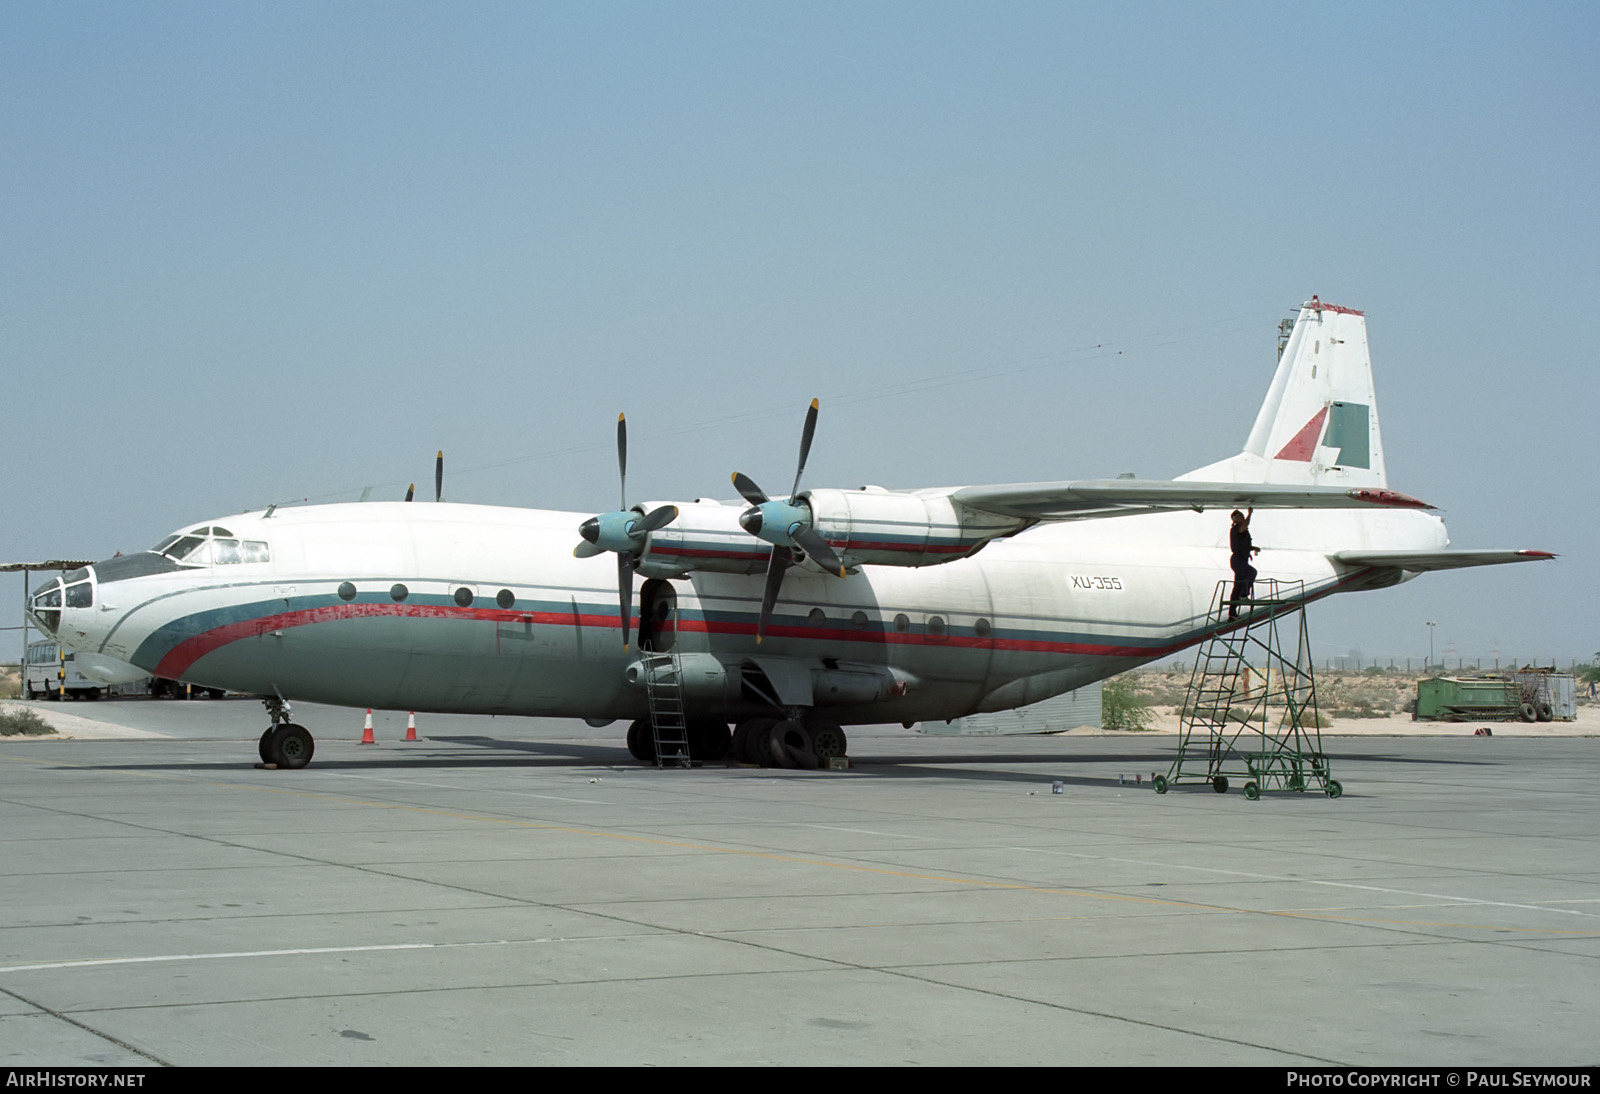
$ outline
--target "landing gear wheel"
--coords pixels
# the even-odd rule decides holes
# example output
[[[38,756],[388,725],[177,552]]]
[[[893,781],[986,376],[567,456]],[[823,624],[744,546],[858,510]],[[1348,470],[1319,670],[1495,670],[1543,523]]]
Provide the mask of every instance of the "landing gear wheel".
[[[297,769],[305,767],[311,761],[314,750],[313,736],[303,727],[292,723],[286,723],[274,728],[269,748],[272,759],[267,760],[281,769]]]
[[[763,717],[748,719],[741,723],[734,732],[733,745],[734,755],[737,762],[765,767],[772,766],[774,762],[769,745],[770,732],[778,719]]]
[[[1225,794],[1229,788],[1229,781],[1225,776],[1217,775],[1211,781],[1211,785],[1214,791],[1219,794]]]
[[[633,757],[641,762],[654,763],[656,759],[653,730],[649,719],[639,719],[631,723],[627,732],[626,739],[628,750]]]
[[[732,735],[726,723],[716,720],[697,720],[689,722],[688,734],[690,754],[693,759],[705,762],[715,762],[725,759],[732,746]]]
[[[818,759],[819,765],[824,766],[833,758],[844,757],[847,753],[848,741],[844,730],[833,720],[818,718],[808,724],[812,740],[812,748]]]
[[[1161,775],[1155,775],[1152,780],[1152,786],[1156,793],[1161,794],[1165,794],[1168,789],[1168,783],[1166,777]]]
[[[1339,798],[1342,794],[1342,786],[1337,780],[1330,780],[1327,784],[1326,793],[1331,798]]]
[[[1260,796],[1260,790],[1258,784],[1252,781],[1245,784],[1243,788],[1244,795],[1247,800],[1254,801],[1258,800]]]
[[[272,757],[272,740],[276,727],[270,725],[261,736],[259,743],[258,751],[263,764],[270,764],[275,762]]]
[[[769,735],[770,748],[773,758],[778,765],[787,768],[816,769],[819,763],[811,733],[802,723],[786,720],[775,725]]]

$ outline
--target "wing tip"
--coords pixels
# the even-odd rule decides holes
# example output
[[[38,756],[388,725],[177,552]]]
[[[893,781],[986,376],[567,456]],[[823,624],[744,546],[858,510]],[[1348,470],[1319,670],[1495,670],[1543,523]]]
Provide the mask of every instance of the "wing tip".
[[[1358,488],[1347,491],[1347,496],[1353,499],[1368,502],[1372,504],[1391,507],[1433,510],[1437,507],[1418,498],[1385,488]]]

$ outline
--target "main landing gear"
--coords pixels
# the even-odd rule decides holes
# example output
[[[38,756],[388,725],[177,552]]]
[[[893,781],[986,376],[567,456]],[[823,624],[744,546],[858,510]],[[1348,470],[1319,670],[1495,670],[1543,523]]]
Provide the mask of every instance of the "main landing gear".
[[[845,732],[838,723],[810,712],[802,714],[791,712],[786,718],[760,717],[748,719],[737,726],[733,733],[732,752],[738,762],[757,766],[808,769],[827,767],[832,759],[845,756],[848,744]]]
[[[314,751],[314,739],[304,727],[290,721],[291,714],[288,702],[276,697],[262,699],[272,723],[259,740],[259,754],[263,765],[273,766],[282,769],[296,769],[305,767],[311,761]]]

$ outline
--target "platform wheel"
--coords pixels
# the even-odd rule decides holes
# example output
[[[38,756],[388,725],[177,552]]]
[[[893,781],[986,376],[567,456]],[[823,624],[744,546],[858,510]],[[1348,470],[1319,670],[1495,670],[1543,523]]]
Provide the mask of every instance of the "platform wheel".
[[[1329,780],[1325,791],[1330,798],[1339,798],[1342,794],[1342,786],[1337,780]]]
[[[1252,781],[1244,784],[1243,791],[1247,800],[1254,801],[1259,799],[1260,795],[1260,788],[1256,782]]]
[[[1168,783],[1166,777],[1161,775],[1155,775],[1152,780],[1152,786],[1157,794],[1165,794],[1168,789]]]
[[[1217,775],[1211,781],[1211,786],[1215,793],[1222,794],[1226,793],[1229,788],[1229,781],[1225,776]]]

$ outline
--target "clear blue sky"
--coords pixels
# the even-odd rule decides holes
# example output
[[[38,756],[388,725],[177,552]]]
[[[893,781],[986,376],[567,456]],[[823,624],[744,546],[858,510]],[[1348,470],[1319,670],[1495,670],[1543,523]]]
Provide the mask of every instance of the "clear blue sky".
[[[807,400],[824,401],[808,484],[916,486],[1180,472],[1239,450],[1272,372],[1276,321],[1312,294],[1367,311],[1392,485],[1441,505],[1457,546],[1533,546],[1562,552],[1559,563],[1440,575],[1318,608],[1312,637],[1319,654],[1423,655],[1432,619],[1439,646],[1470,656],[1587,657],[1600,647],[1594,478],[1600,9],[1592,4],[741,4],[8,4],[0,7],[0,314],[6,490],[0,556],[13,560],[139,550],[179,525],[276,501],[401,496],[409,479],[430,491],[434,450],[446,450],[451,499],[596,511],[614,504],[613,421],[629,412],[632,498],[727,496],[733,469],[782,489]],[[6,579],[0,604],[20,603],[21,579]]]

